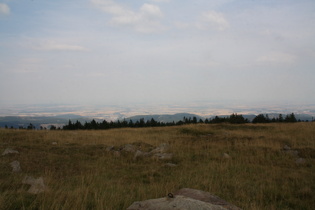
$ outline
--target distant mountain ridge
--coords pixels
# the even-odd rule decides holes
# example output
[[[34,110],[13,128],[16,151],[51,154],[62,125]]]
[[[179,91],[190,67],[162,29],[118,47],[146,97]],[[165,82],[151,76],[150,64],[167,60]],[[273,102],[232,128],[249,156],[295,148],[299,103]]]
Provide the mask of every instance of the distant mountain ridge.
[[[199,122],[200,119],[204,120],[205,118],[195,114],[185,113],[178,113],[176,114],[155,115],[138,115],[126,118],[124,119],[128,121],[130,120],[135,121],[139,121],[140,119],[144,119],[144,121],[147,121],[152,119],[152,117],[155,121],[167,123],[168,122],[177,122],[184,119],[184,117],[193,119],[195,116]]]
[[[31,122],[36,128],[40,128],[40,126],[47,127],[54,125],[58,127],[62,127],[63,125],[67,124],[70,119],[72,122],[79,121],[83,123],[91,121],[94,118],[90,117],[86,117],[80,115],[66,114],[63,115],[49,116],[37,116],[33,117],[27,116],[10,116],[0,117],[0,127],[8,127],[19,128],[20,126],[26,128]],[[174,121],[175,123],[184,119],[184,117],[191,120],[195,117],[197,121],[201,120],[210,119],[214,118],[216,115],[212,115],[205,117],[194,114],[186,113],[179,113],[175,114],[166,114],[158,115],[160,114],[152,115],[138,115],[130,117],[116,119],[121,121],[124,120],[128,121],[132,120],[134,122],[139,121],[143,118],[145,122],[152,119],[159,122],[170,123]],[[305,114],[295,114],[296,120],[307,121],[312,121],[315,117],[311,115]],[[279,117],[279,113],[261,113],[267,115],[270,119]],[[243,117],[247,119],[251,122],[257,115],[251,114],[247,114],[249,115],[244,114]],[[228,117],[231,115],[217,115],[219,117]],[[283,118],[288,114],[282,114]],[[96,121],[103,121],[100,119],[96,119]]]
[[[10,128],[11,127],[16,128],[23,127],[27,127],[30,123],[36,127],[36,128],[40,128],[40,126],[46,127],[50,125],[54,125],[61,126],[67,124],[69,120],[75,121],[77,120],[81,122],[90,121],[91,119],[79,115],[75,115],[69,114],[71,115],[67,115],[47,116],[36,116],[32,117],[28,116],[10,116],[0,117],[0,127],[4,127],[6,126]]]

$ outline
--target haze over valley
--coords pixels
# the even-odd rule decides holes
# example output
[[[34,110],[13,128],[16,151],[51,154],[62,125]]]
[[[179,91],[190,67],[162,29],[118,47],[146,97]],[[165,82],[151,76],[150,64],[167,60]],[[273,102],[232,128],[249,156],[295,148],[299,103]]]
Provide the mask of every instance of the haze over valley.
[[[243,106],[227,102],[224,104],[200,102],[198,103],[188,103],[185,105],[175,104],[171,105],[161,104],[151,104],[117,105],[98,105],[90,106],[50,104],[46,105],[24,105],[6,106],[0,110],[0,127],[12,126],[18,129],[19,125],[25,127],[31,123],[35,125],[38,129],[40,126],[47,127],[54,125],[61,127],[66,124],[70,120],[84,122],[94,119],[98,121],[107,120],[107,121],[130,120],[136,121],[141,119],[148,120],[154,119],[161,122],[176,122],[183,119],[183,117],[189,118],[195,116],[199,119],[213,118],[216,116],[224,117],[234,113],[241,114],[250,121],[258,114],[268,114],[270,118],[276,117],[280,114],[284,115],[294,113],[298,120],[307,121],[312,121],[315,114],[315,105],[288,105],[268,106],[259,105]]]

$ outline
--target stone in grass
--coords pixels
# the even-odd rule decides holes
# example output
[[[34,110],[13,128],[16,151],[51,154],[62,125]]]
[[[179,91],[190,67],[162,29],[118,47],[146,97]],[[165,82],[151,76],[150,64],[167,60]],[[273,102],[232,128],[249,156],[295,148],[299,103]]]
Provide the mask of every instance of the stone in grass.
[[[10,164],[10,165],[12,168],[12,172],[20,172],[21,171],[20,162],[15,160],[16,161],[12,161]]]
[[[137,150],[134,156],[134,160],[138,160],[137,159],[142,157],[146,157],[150,156],[150,153],[146,152],[143,152],[139,150]]]
[[[2,154],[2,156],[9,154],[19,154],[19,152],[15,150],[9,148],[5,149],[5,150]]]
[[[122,148],[122,151],[129,152],[136,152],[137,149],[136,146],[135,146],[131,144],[127,144],[123,146],[125,147]]]
[[[177,167],[177,164],[171,163],[166,163],[165,166],[168,167],[172,167],[170,168]]]
[[[31,185],[31,186],[27,192],[31,194],[37,194],[45,192],[47,189],[47,188],[44,183],[44,181],[42,177],[40,177],[36,179],[35,178],[30,176],[26,176],[22,181],[23,184],[27,184]]]
[[[173,158],[173,154],[171,153],[157,153],[153,155],[154,160],[155,159],[162,160],[171,160]]]
[[[162,143],[161,145],[151,151],[150,153],[154,154],[159,153],[164,153],[168,151],[169,149],[169,144],[165,143]]]
[[[164,210],[169,210],[173,209],[180,210],[178,209],[193,210],[199,209],[208,210],[227,210],[225,209],[234,210],[241,210],[237,207],[216,196],[210,194],[210,193],[198,190],[186,188],[184,188],[174,193],[174,195],[170,193],[167,197],[134,202],[132,205],[127,208],[127,210],[142,210],[146,209],[157,210],[163,209]]]
[[[223,153],[222,158],[225,159],[230,159],[231,157],[229,154],[225,153]]]
[[[135,202],[130,206],[126,209],[129,210],[224,210],[226,209],[219,206],[189,198],[184,196],[177,196],[173,198],[164,198],[152,199],[144,201],[139,202]]]
[[[291,148],[287,145],[286,144],[283,148],[283,150],[288,151],[286,150],[291,150]]]
[[[221,198],[204,191],[193,189],[187,188],[183,188],[174,193],[175,196],[181,195],[184,196],[201,201],[213,204],[219,206],[224,208],[222,209],[237,210],[241,210],[240,208],[234,205],[229,203]]]

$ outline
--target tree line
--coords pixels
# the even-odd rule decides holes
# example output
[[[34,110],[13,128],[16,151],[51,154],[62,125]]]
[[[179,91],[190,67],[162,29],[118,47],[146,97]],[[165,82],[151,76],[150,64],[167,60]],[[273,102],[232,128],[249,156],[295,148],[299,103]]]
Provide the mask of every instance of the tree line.
[[[124,128],[130,127],[129,128],[155,127],[173,126],[189,124],[199,124],[197,123],[212,124],[224,123],[239,124],[250,123],[250,121],[239,114],[234,113],[227,117],[219,117],[217,116],[213,118],[209,118],[204,120],[200,119],[198,121],[197,117],[189,118],[184,117],[183,120],[176,122],[160,122],[153,119],[145,121],[143,118],[139,120],[135,121],[131,120],[128,121],[124,119],[123,121],[118,120],[114,122],[112,121],[109,122],[105,120],[101,121],[103,122],[98,122],[93,119],[91,122],[85,122],[83,125],[80,121],[72,122],[69,120],[68,124],[62,127],[63,130],[74,130],[87,129],[85,130],[94,129],[96,130],[101,129]],[[294,122],[298,122],[294,114],[293,113],[284,117],[280,113],[279,117],[270,119],[267,115],[260,114],[255,117],[252,121],[252,123],[265,123]]]
[[[145,121],[143,118],[135,121],[131,120],[127,121],[126,119],[122,120],[112,121],[108,121],[104,120],[100,122],[98,122],[94,119],[89,122],[81,123],[80,121],[72,122],[70,119],[67,124],[62,127],[56,127],[54,124],[49,127],[50,130],[89,130],[93,129],[96,130],[100,130],[118,128],[135,128],[152,127],[156,127],[175,126],[189,124],[198,124],[202,123],[207,124],[212,124],[225,123],[238,124],[251,123],[248,119],[244,118],[241,114],[234,113],[229,116],[225,117],[216,116],[213,118],[209,118],[204,120],[200,119],[198,121],[197,117],[188,118],[184,117],[183,120],[170,122],[161,122],[154,119],[149,120]],[[255,117],[251,122],[255,124],[258,123],[289,123],[298,122],[301,120],[297,120],[293,112],[284,117],[281,113],[278,117],[269,118],[268,114],[260,114]],[[26,129],[31,130],[38,129],[34,125],[30,123],[27,127],[20,126],[19,129]],[[39,129],[42,130],[48,128],[40,126]],[[9,128],[6,125],[5,128]]]

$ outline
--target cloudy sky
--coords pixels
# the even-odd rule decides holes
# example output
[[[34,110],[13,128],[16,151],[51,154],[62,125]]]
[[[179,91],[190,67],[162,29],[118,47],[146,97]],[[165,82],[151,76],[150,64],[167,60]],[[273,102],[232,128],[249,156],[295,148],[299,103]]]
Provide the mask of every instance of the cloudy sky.
[[[54,103],[77,104],[120,104],[143,103],[181,103],[201,101],[213,101],[218,102],[227,100],[239,103],[295,103],[306,104],[315,103],[315,0],[309,0],[132,0],[0,0],[0,104],[44,104]]]

